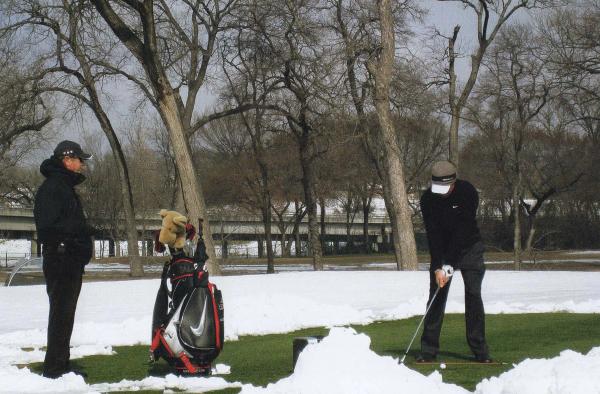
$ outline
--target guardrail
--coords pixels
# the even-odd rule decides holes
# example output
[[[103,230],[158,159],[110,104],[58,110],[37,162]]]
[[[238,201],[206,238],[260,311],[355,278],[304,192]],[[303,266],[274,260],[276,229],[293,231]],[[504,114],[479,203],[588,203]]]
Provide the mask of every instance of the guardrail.
[[[42,258],[34,257],[36,258],[24,258],[17,261],[8,277],[5,282],[5,286],[10,286],[13,280],[18,273],[27,271],[36,272],[42,272]]]
[[[0,267],[8,268],[9,267],[14,266],[16,262],[20,260],[20,259],[29,258],[31,257],[31,253],[18,253],[0,252]]]

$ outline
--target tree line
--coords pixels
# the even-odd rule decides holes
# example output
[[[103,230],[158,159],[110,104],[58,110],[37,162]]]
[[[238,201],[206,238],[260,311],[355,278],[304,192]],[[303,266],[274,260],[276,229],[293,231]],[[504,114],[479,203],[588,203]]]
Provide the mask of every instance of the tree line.
[[[519,269],[523,250],[544,247],[592,246],[598,235],[598,182],[594,165],[598,163],[600,2],[594,1],[446,1],[464,6],[462,12],[474,21],[477,37],[466,37],[458,24],[451,32],[423,30],[427,12],[419,1],[307,0],[152,1],[148,0],[13,0],[0,5],[1,84],[7,93],[0,98],[0,194],[5,203],[29,205],[40,175],[22,159],[58,132],[51,120],[63,117],[93,119],[95,125],[84,139],[99,152],[107,141],[110,150],[94,159],[85,191],[91,216],[126,220],[122,231],[128,241],[132,276],[144,273],[138,254],[135,218],[147,210],[168,206],[186,212],[192,221],[207,217],[207,209],[240,209],[260,214],[265,225],[268,271],[274,272],[271,225],[294,229],[303,218],[308,220],[310,253],[315,271],[322,269],[322,213],[317,211],[336,199],[350,222],[359,212],[367,221],[374,196],[383,197],[390,220],[398,269],[417,269],[415,230],[419,194],[427,187],[431,162],[446,157],[459,166],[459,176],[470,180],[480,189],[482,226],[488,245],[514,251],[515,268]],[[136,92],[129,125],[118,127],[110,108],[117,99],[113,89],[124,86]],[[208,221],[204,221],[211,272],[219,271]],[[209,108],[201,103],[202,90],[211,88],[217,103]],[[466,60],[466,78],[460,78],[459,63]],[[573,237],[574,228],[587,230]],[[533,12],[536,18],[517,18]]]

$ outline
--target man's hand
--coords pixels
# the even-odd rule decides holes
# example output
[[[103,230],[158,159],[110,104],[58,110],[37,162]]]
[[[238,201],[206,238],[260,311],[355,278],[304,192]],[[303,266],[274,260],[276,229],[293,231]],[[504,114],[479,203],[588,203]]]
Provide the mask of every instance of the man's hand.
[[[440,288],[443,288],[445,286],[449,279],[446,275],[444,271],[441,269],[439,269],[435,271],[436,280],[437,284]]]

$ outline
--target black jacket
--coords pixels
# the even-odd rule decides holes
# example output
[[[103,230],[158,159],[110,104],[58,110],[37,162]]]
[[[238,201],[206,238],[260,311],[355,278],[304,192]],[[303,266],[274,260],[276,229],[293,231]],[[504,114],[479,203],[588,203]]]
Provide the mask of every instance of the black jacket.
[[[36,193],[34,207],[34,215],[39,241],[44,244],[44,257],[62,253],[76,260],[82,264],[87,264],[91,258],[92,250],[91,229],[87,223],[80,199],[76,193],[74,187],[84,181],[86,176],[67,170],[59,159],[52,157],[43,162],[40,167],[40,171],[46,178]],[[62,251],[61,242],[64,246],[64,252]]]
[[[461,259],[470,247],[481,240],[481,238],[476,219],[476,213],[479,201],[478,194],[473,185],[466,181],[458,179],[455,183],[453,191],[447,196],[432,193],[430,188],[423,193],[420,202],[421,210],[427,233],[431,262],[430,270],[434,271],[444,264],[449,264],[456,268],[460,268],[459,264]]]

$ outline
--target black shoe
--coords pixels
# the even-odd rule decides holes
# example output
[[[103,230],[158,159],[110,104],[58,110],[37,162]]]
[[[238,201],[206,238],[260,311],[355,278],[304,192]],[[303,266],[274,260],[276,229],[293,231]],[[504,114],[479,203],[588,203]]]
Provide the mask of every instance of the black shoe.
[[[493,363],[493,359],[487,355],[483,355],[485,356],[476,356],[474,359],[475,362],[484,364],[488,364]]]
[[[435,362],[436,360],[436,356],[434,355],[429,354],[421,353],[415,358],[416,363],[426,363]]]
[[[50,379],[56,379],[62,376],[64,372],[44,372],[43,371],[42,376]]]

